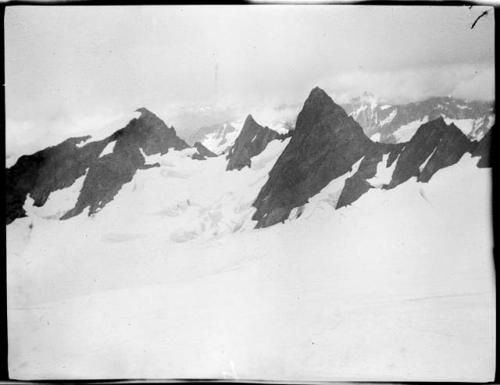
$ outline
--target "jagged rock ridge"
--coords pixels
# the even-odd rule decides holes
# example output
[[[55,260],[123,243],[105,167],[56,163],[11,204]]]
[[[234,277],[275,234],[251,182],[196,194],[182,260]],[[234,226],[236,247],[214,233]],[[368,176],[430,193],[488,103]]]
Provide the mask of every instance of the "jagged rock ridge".
[[[361,160],[358,170],[347,179],[336,204],[337,208],[350,204],[372,188],[393,188],[414,176],[421,182],[426,182],[440,169],[454,164],[467,152],[474,154],[480,143],[471,141],[453,124],[447,126],[443,119],[439,118],[421,126],[409,142],[396,144],[387,144],[371,141],[365,134],[361,126],[338,105],[320,88],[314,88],[308,97],[298,117],[295,131],[290,142],[276,162],[269,174],[269,178],[253,203],[257,210],[252,218],[257,221],[256,227],[266,227],[287,219],[292,209],[303,205],[333,180],[351,171],[354,165]],[[389,183],[374,186],[370,181],[377,173],[377,166],[385,159],[387,167],[395,167]],[[484,150],[478,156],[484,154]]]
[[[492,143],[492,137],[494,130],[494,125],[486,134],[477,144],[472,154],[474,156],[480,157],[477,166],[483,168],[492,167],[491,147]]]
[[[35,206],[39,207],[43,206],[52,192],[61,189],[71,186],[77,179],[85,174],[86,170],[96,162],[100,154],[111,140],[111,138],[89,143],[80,148],[76,145],[89,137],[78,137],[68,139],[58,145],[47,148],[30,155],[22,155],[15,164],[6,170],[6,224],[10,223],[17,218],[27,216],[23,207],[28,194],[33,198]]]
[[[449,166],[458,162],[465,152],[471,152],[474,148],[474,143],[468,140],[466,136],[453,124],[447,125],[442,117],[422,125],[405,147],[399,158],[390,183],[388,187],[394,187],[404,182],[412,177],[416,176],[418,181],[428,182],[435,172],[442,168]]]
[[[479,141],[471,141],[453,124],[447,125],[442,117],[422,125],[408,143],[386,144],[372,141],[367,137],[358,123],[351,117],[322,90],[316,87],[308,97],[298,117],[295,131],[283,135],[260,125],[249,115],[229,155],[227,169],[240,169],[251,164],[252,158],[262,152],[271,140],[293,137],[276,162],[254,203],[257,210],[253,218],[258,222],[257,227],[269,226],[287,219],[292,209],[299,208],[331,182],[349,172],[352,176],[342,179],[342,188],[335,200],[335,209],[351,204],[372,188],[393,188],[413,177],[422,182],[428,182],[437,170],[457,163],[466,151],[479,158],[478,167],[490,167],[491,130]],[[7,170],[7,223],[26,215],[23,206],[28,194],[33,198],[35,206],[43,206],[52,192],[71,186],[79,177],[86,176],[74,208],[65,213],[61,219],[71,218],[88,208],[89,215],[97,212],[113,199],[125,183],[131,182],[137,170],[158,166],[160,164],[148,164],[146,159],[149,155],[166,153],[170,148],[180,150],[190,147],[176,133],[148,109],[139,109],[140,117],[131,121],[128,125],[103,140],[85,143],[89,137],[71,138],[57,145],[27,156],[22,156],[14,166]],[[200,143],[195,143],[196,152],[190,157],[202,160],[216,155]],[[379,181],[376,177],[380,166],[392,169],[389,180]]]
[[[18,218],[26,215],[23,206],[28,194],[33,198],[35,206],[43,206],[51,192],[70,186],[80,177],[87,173],[75,207],[62,216],[63,220],[79,214],[88,206],[89,214],[93,214],[110,202],[125,183],[131,181],[137,170],[157,166],[153,164],[147,164],[144,155],[165,154],[170,148],[181,150],[190,147],[177,136],[174,127],[170,128],[157,116],[145,108],[136,110],[141,114],[139,118],[133,119],[128,125],[102,140],[88,143],[80,147],[76,145],[90,137],[71,138],[56,146],[50,147],[34,154],[21,157],[14,166],[6,170],[6,190],[7,200],[6,220],[7,224]],[[102,154],[107,146],[113,146],[113,150],[106,154]]]
[[[366,136],[357,122],[353,119],[322,90],[316,86],[311,92],[298,116],[295,130],[288,145],[280,156],[269,174],[269,179],[263,187],[253,205],[258,209],[252,218],[258,221],[257,227],[265,227],[286,220],[293,208],[304,205],[311,196],[315,195],[332,180],[350,171],[353,165],[365,155],[375,145]],[[392,145],[393,150],[397,150],[397,145]]]
[[[233,146],[230,150],[227,156],[228,161],[227,170],[240,170],[246,166],[250,167],[251,163],[251,158],[261,153],[266,147],[268,143],[275,139],[283,139],[285,135],[280,135],[275,131],[260,125],[253,119],[252,115],[248,115],[245,121],[242,129]]]
[[[145,155],[164,154],[171,148],[181,150],[190,147],[184,141],[177,136],[174,128],[170,128],[157,116],[145,108],[137,110],[142,114],[139,118],[133,120],[124,128],[114,133],[111,138],[115,144],[112,152],[99,158],[89,169],[75,207],[64,215],[61,219],[66,219],[81,213],[85,208],[89,207],[89,214],[93,214],[112,200],[124,184],[131,181],[137,170],[156,166],[146,164],[141,148]]]

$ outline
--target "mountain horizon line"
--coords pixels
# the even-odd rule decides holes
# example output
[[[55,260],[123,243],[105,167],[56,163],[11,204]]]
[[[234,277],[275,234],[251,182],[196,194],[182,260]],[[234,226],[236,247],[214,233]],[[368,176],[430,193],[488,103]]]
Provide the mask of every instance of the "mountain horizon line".
[[[309,94],[298,116],[295,127],[286,134],[280,134],[257,123],[252,114],[248,114],[241,130],[226,154],[228,172],[235,172],[252,165],[252,158],[262,153],[270,142],[277,140],[289,142],[269,173],[269,178],[253,204],[258,209],[253,217],[259,227],[266,227],[285,220],[293,208],[302,206],[331,181],[352,170],[357,162],[363,160],[356,171],[346,182],[336,208],[351,204],[372,188],[391,189],[414,176],[426,183],[438,169],[455,164],[466,151],[479,158],[478,167],[489,167],[489,134],[479,141],[469,139],[454,123],[448,124],[442,116],[420,125],[410,140],[402,143],[383,143],[370,139],[358,122],[339,105],[320,87],[314,87]],[[7,169],[7,223],[26,215],[23,205],[29,194],[37,207],[43,206],[52,192],[72,185],[78,178],[85,176],[84,182],[74,207],[59,219],[68,219],[89,209],[89,215],[95,214],[115,198],[124,184],[130,182],[138,171],[160,166],[158,162],[148,164],[148,157],[157,154],[161,156],[172,150],[181,151],[190,149],[192,160],[202,161],[218,156],[200,142],[192,146],[178,136],[174,127],[170,126],[144,106],[135,110],[141,114],[125,126],[100,141],[89,141],[90,136],[74,137],[30,155],[22,155],[13,166]],[[385,159],[386,167],[396,166],[390,181],[376,187],[369,181],[376,176],[377,165]]]

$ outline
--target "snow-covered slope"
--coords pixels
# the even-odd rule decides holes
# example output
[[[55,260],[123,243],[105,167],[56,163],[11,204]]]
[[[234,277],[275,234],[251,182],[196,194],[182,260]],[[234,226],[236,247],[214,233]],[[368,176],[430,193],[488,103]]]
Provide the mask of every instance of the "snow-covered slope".
[[[26,201],[27,217],[18,219],[7,227],[9,344],[10,377],[15,378],[215,378],[299,380],[376,380],[389,381],[418,380],[487,381],[493,379],[495,364],[495,307],[490,214],[490,169],[477,169],[477,160],[465,154],[458,164],[438,171],[429,183],[417,183],[415,177],[393,190],[372,189],[352,205],[333,211],[328,188],[306,203],[299,217],[265,229],[253,230],[251,203],[287,142],[274,141],[246,167],[239,172],[226,172],[223,157],[197,161],[190,158],[191,149],[152,156],[147,162],[160,162],[160,167],[140,170],[103,211],[91,217],[80,215],[61,222],[48,219],[59,211],[58,200],[46,207],[34,208]],[[76,199],[75,186],[66,194]]]

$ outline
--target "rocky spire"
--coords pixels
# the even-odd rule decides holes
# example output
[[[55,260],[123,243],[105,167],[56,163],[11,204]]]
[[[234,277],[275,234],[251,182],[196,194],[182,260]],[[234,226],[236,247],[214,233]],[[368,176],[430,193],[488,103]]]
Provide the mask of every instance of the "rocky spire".
[[[227,168],[228,171],[236,169],[239,170],[247,166],[250,167],[251,163],[251,158],[261,153],[266,147],[269,142],[280,137],[280,135],[275,131],[260,125],[255,121],[252,115],[248,115],[245,121],[241,131],[229,153],[227,156],[228,161]]]

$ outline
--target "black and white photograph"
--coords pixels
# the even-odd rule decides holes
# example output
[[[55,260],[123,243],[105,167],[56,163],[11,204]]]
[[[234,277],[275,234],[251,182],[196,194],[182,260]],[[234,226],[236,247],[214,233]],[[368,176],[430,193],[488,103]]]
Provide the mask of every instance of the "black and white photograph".
[[[8,371],[11,380],[213,380],[282,382],[357,381],[407,382],[413,381],[491,382],[496,372],[496,297],[492,208],[492,134],[495,124],[495,8],[486,4],[381,4],[83,5],[7,5],[4,13],[6,247]]]

